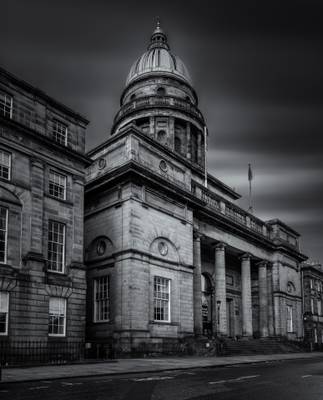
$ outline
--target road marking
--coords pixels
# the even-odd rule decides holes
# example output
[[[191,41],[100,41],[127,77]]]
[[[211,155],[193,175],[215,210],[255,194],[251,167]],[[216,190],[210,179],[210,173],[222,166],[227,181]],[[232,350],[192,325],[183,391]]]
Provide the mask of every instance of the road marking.
[[[137,382],[146,381],[161,380],[165,380],[174,379],[174,377],[166,376],[157,376],[155,377],[139,378],[133,379],[133,381]]]
[[[259,375],[252,375],[248,376],[244,376],[234,379],[238,381],[247,379],[251,379],[261,376]]]
[[[32,387],[28,389],[30,390],[35,390],[46,389],[50,386],[35,386],[37,387]]]
[[[251,379],[261,376],[259,375],[252,375],[248,376],[244,376],[236,378],[234,378],[226,380],[222,380],[210,382],[208,383],[212,385],[215,384],[221,384],[231,382],[243,381],[244,380]]]
[[[307,378],[313,376],[311,375],[303,375],[302,378]]]
[[[10,391],[6,390],[0,390],[0,393],[8,393]]]
[[[68,382],[61,382],[62,385],[68,386],[72,386],[75,384]]]

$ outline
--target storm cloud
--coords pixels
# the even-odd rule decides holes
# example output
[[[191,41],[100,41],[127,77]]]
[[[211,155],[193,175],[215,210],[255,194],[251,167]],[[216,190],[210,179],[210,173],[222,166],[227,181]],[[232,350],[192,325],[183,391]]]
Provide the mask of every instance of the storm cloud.
[[[108,137],[114,116],[118,109],[120,95],[132,63],[145,49],[158,15],[168,36],[172,50],[182,58],[190,71],[200,101],[199,106],[205,117],[209,130],[208,164],[210,172],[243,195],[239,203],[243,208],[248,206],[247,164],[251,162],[254,173],[253,187],[255,214],[265,219],[278,217],[302,234],[302,250],[313,259],[323,261],[323,124],[323,64],[321,19],[322,6],[320,1],[204,1],[195,2],[185,1],[93,1],[4,0],[1,7],[4,17],[0,29],[0,62],[3,67],[46,92],[89,118],[91,122],[87,135],[87,149],[91,148]]]

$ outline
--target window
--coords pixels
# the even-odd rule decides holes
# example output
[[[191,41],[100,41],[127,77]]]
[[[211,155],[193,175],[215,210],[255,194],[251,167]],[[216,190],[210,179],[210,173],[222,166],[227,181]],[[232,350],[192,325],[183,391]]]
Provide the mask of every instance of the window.
[[[315,299],[311,298],[311,304],[310,302],[311,306],[311,313],[314,314],[314,300]]]
[[[154,320],[157,321],[170,322],[170,280],[162,277],[155,276],[154,279]]]
[[[160,96],[165,96],[166,93],[165,88],[161,87],[158,87],[157,90],[157,95]]]
[[[0,115],[11,119],[12,118],[13,104],[13,98],[7,94],[3,92],[0,92]]]
[[[65,225],[61,223],[53,221],[49,221],[48,232],[48,270],[62,273],[64,271],[65,255]]]
[[[320,317],[322,313],[321,299],[318,299],[317,302],[317,313]]]
[[[60,174],[52,170],[50,170],[49,177],[49,194],[57,198],[65,200],[66,198],[66,176]]]
[[[65,336],[66,326],[66,299],[58,297],[51,297],[49,300],[49,322],[48,331],[49,335],[54,336]]]
[[[98,278],[94,280],[94,322],[100,322],[109,320],[109,281],[108,276],[104,276]]]
[[[11,178],[11,154],[3,150],[0,150],[0,178],[7,180],[10,180]]]
[[[67,146],[68,142],[67,138],[68,134],[68,130],[66,125],[56,120],[54,120],[53,123],[53,136],[54,140],[60,144]]]
[[[8,220],[8,209],[3,207],[0,207],[0,263],[6,263],[7,253],[7,240]]]
[[[287,306],[287,332],[293,332],[293,311],[292,306]]]
[[[0,291],[0,335],[7,335],[8,333],[8,322],[9,302],[9,294],[8,292]]]

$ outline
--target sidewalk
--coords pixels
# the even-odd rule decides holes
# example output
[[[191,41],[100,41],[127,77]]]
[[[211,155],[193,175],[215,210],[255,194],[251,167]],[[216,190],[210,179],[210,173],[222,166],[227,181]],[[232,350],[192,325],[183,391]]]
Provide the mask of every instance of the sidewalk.
[[[300,353],[284,354],[262,355],[218,357],[184,357],[125,359],[120,359],[111,361],[96,363],[50,366],[31,367],[21,368],[4,368],[2,371],[2,380],[0,383],[31,381],[65,378],[93,376],[108,375],[114,375],[145,372],[158,372],[170,370],[213,367],[220,367],[224,366],[248,363],[277,361],[281,360],[306,359],[323,358],[323,352],[315,352],[311,353]]]

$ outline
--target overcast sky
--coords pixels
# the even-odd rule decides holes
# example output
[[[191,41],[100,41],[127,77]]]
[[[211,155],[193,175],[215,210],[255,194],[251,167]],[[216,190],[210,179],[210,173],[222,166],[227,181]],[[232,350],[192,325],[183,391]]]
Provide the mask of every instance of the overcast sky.
[[[209,146],[208,163],[210,172],[243,195],[240,205],[246,208],[248,191],[247,164],[252,163],[254,174],[254,202],[255,214],[263,219],[279,218],[302,234],[302,249],[311,259],[323,261],[323,103],[322,2],[318,0],[291,1],[204,1],[171,1],[29,0],[3,0],[1,4],[0,45],[0,65],[84,115],[91,121],[87,134],[87,149],[91,148],[108,137],[113,118],[119,107],[119,98],[131,65],[145,50],[158,15],[167,34],[172,51],[181,57],[190,71],[209,130]]]

